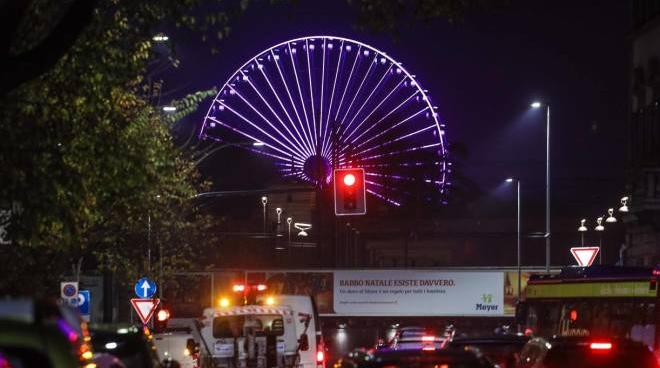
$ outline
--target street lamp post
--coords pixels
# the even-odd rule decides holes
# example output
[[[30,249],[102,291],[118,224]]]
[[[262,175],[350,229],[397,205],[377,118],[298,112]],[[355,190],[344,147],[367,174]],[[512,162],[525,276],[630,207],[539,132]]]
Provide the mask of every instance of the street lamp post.
[[[515,181],[516,185],[516,199],[517,205],[516,216],[517,248],[517,272],[518,276],[517,285],[517,302],[520,302],[521,294],[521,229],[521,193],[520,191],[521,187],[521,183],[519,178],[508,178],[506,181],[510,183]]]
[[[551,246],[550,225],[550,105],[545,103],[546,111],[546,181],[545,185],[546,189],[546,210],[545,208],[546,228],[545,240],[546,248],[546,272],[550,271]],[[540,102],[536,101],[531,104],[531,108],[540,108],[544,105]]]
[[[602,265],[603,263],[603,258],[602,253],[603,255],[602,240],[602,233],[605,229],[603,225],[602,226],[603,218],[604,217],[599,217],[596,219],[597,225],[594,229],[599,235],[599,264]]]
[[[261,201],[263,209],[263,233],[265,237],[267,227],[266,216],[267,216],[266,211],[266,207],[268,202],[268,198],[266,196],[262,196],[261,199]]]
[[[581,246],[584,246],[584,234],[587,230],[587,229],[586,225],[585,227],[586,219],[582,219],[580,222],[580,226],[578,228],[578,232],[580,232],[581,236]]]

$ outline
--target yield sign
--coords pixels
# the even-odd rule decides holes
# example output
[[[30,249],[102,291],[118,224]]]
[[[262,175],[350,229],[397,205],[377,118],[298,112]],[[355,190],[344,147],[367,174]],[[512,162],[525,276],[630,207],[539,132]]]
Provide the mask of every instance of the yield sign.
[[[159,299],[146,299],[134,298],[130,300],[130,301],[142,322],[146,325],[153,315],[160,301]]]
[[[573,247],[569,249],[578,263],[579,266],[583,267],[587,267],[591,266],[597,255],[600,249],[599,247]]]

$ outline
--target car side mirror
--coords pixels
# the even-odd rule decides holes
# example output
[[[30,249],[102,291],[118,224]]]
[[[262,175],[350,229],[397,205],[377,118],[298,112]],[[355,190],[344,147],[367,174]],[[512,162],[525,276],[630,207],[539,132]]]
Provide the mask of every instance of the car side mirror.
[[[308,351],[309,349],[309,339],[307,334],[302,334],[299,339],[299,350],[302,351]]]

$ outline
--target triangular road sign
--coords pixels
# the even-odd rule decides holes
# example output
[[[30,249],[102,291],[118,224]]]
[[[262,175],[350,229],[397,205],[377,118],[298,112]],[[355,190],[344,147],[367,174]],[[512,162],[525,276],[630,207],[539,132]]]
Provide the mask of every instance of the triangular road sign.
[[[587,267],[591,266],[596,257],[599,252],[600,248],[598,247],[573,247],[569,249],[578,263],[579,266],[583,267]]]
[[[156,309],[159,304],[160,300],[155,298],[153,299],[147,299],[135,298],[130,300],[130,301],[141,320],[143,324],[147,324],[152,317]]]

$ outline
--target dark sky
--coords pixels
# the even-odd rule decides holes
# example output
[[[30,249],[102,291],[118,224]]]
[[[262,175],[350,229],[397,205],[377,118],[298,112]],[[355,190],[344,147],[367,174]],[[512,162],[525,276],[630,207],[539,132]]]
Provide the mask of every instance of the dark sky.
[[[410,24],[401,29],[396,39],[389,35],[359,31],[355,26],[355,12],[343,1],[299,0],[294,6],[289,3],[252,2],[246,13],[233,21],[231,35],[221,43],[220,55],[212,56],[204,46],[188,34],[177,40],[177,51],[183,65],[167,76],[166,82],[180,93],[220,86],[235,69],[263,49],[291,38],[317,34],[336,35],[360,40],[384,51],[405,65],[429,91],[442,119],[447,121],[447,136],[450,142],[459,142],[467,148],[469,156],[459,162],[464,173],[474,180],[484,192],[494,192],[506,176],[517,175],[522,178],[525,199],[542,205],[545,167],[545,122],[541,111],[531,111],[527,106],[534,97],[549,101],[552,107],[552,170],[553,202],[558,209],[575,218],[594,217],[609,206],[614,206],[624,191],[625,125],[627,119],[628,9],[625,1],[612,0],[606,1],[513,1],[511,6],[493,12],[469,15],[463,23],[451,25],[441,20],[430,24]],[[235,153],[225,152],[205,166],[206,173],[226,172],[222,158]],[[200,107],[200,113],[188,118],[188,124],[200,124],[208,105]]]

